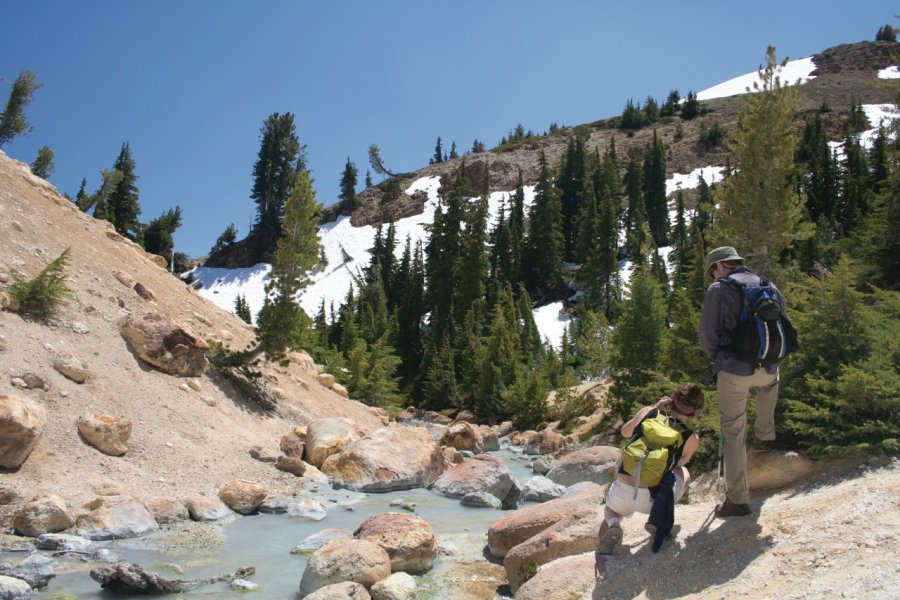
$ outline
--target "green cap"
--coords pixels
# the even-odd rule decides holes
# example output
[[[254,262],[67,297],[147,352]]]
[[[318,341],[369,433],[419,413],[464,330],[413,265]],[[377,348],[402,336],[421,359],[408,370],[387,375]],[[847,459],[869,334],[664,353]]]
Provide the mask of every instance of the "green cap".
[[[739,256],[734,247],[719,247],[709,252],[706,258],[706,270],[708,271],[712,265],[719,262],[737,260],[741,261],[744,259]]]

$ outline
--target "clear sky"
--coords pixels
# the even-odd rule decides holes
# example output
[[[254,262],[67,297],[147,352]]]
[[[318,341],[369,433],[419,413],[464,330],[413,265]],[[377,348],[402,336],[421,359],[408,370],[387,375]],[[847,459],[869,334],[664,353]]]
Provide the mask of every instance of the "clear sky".
[[[33,70],[42,84],[26,114],[35,131],[3,147],[11,157],[31,164],[40,146],[51,146],[57,167],[50,181],[74,197],[84,176],[90,193],[98,187],[100,169],[111,168],[124,141],[129,141],[136,166],[144,222],[179,204],[185,221],[176,235],[176,249],[195,257],[206,253],[230,222],[245,236],[256,206],[249,197],[262,122],[273,112],[294,112],[299,140],[306,145],[319,203],[335,203],[340,176],[348,157],[358,165],[362,188],[369,144],[377,143],[387,166],[396,171],[413,171],[427,164],[438,135],[464,152],[477,138],[491,148],[518,123],[540,134],[552,123],[575,125],[619,114],[629,97],[641,102],[650,94],[662,102],[671,89],[698,91],[758,68],[768,45],[776,46],[779,57],[802,58],[838,44],[872,39],[883,24],[899,25],[889,2],[835,0],[727,2],[720,1],[639,2],[500,0],[409,1],[167,0],[0,0],[0,77],[12,81],[24,68]],[[7,99],[10,85],[0,80],[0,101]]]

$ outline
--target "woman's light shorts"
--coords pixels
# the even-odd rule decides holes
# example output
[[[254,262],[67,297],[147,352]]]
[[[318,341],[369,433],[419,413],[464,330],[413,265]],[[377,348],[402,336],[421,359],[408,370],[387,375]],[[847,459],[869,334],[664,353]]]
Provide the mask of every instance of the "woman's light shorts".
[[[615,479],[609,489],[606,500],[606,506],[619,515],[625,517],[637,512],[646,514],[650,513],[653,502],[648,488],[639,488],[636,500],[634,487],[623,483]],[[679,468],[674,471],[675,476],[674,493],[676,503],[684,493],[686,485],[684,479],[681,475]]]

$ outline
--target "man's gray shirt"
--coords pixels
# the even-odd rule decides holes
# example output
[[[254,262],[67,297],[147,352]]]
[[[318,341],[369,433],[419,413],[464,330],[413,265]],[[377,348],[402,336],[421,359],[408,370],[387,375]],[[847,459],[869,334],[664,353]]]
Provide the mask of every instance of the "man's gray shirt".
[[[755,366],[736,358],[728,348],[732,344],[731,335],[738,323],[743,306],[743,292],[718,280],[708,287],[704,300],[700,321],[699,334],[701,344],[704,350],[714,362],[713,372],[725,371],[732,374],[745,376],[754,374]],[[729,274],[731,278],[747,285],[758,285],[760,278],[745,267],[738,267]],[[783,315],[785,314],[784,301],[780,291],[776,289],[777,298]],[[778,364],[766,366],[766,371],[772,374],[777,372]]]

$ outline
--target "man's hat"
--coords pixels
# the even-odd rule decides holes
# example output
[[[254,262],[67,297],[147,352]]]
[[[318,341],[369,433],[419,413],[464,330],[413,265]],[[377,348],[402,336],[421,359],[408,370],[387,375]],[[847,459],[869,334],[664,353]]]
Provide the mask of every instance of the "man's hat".
[[[743,261],[743,258],[739,256],[734,247],[729,247],[719,247],[709,252],[706,258],[706,269],[708,272],[712,265],[719,262],[736,260]]]

